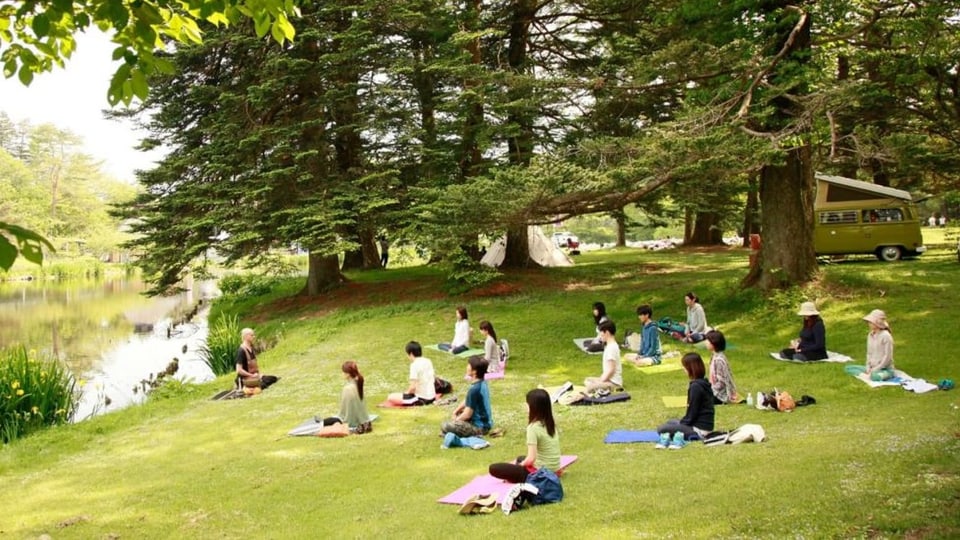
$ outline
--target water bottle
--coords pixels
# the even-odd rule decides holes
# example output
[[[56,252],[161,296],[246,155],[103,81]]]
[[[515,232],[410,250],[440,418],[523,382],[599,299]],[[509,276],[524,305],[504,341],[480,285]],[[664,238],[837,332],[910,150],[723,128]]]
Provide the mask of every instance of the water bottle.
[[[754,404],[753,395],[750,393],[747,394],[746,402],[748,406],[752,407]]]

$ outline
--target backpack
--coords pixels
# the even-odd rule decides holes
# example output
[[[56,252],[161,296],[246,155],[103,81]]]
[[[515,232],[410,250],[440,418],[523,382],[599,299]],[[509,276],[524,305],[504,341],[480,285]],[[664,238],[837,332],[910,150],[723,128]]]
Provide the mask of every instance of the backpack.
[[[510,353],[509,344],[506,339],[501,339],[499,344],[501,359],[501,363],[506,363]]]
[[[437,395],[449,394],[453,391],[453,387],[451,383],[439,377],[435,377],[435,381],[434,388]]]
[[[685,328],[682,324],[675,322],[669,317],[663,317],[655,323],[658,329],[666,333],[670,334],[677,332],[682,334],[685,332]]]
[[[545,468],[541,468],[528,475],[525,482],[537,488],[538,492],[529,499],[530,504],[534,505],[554,503],[562,500],[563,496],[563,489],[558,476],[552,471]]]

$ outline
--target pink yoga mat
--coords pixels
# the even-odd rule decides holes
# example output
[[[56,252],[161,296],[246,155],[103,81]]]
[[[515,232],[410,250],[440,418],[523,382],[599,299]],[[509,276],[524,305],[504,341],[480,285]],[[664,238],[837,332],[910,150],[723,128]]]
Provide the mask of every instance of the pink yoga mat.
[[[496,493],[498,504],[514,484],[496,478],[488,474],[485,474],[474,478],[464,486],[444,497],[438,499],[438,503],[461,505],[474,495],[483,494],[491,494]],[[577,460],[577,456],[573,455],[563,455],[561,458],[561,469],[565,468]]]

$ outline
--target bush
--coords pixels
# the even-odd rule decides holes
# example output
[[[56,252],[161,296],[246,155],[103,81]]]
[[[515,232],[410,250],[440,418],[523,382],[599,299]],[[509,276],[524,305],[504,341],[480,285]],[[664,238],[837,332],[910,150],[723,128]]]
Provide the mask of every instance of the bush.
[[[277,279],[258,275],[240,274],[236,274],[223,277],[218,284],[218,287],[224,295],[255,296],[261,296],[269,293],[278,281]]]
[[[29,355],[23,346],[0,350],[0,439],[7,443],[47,426],[68,423],[76,411],[80,395],[73,376],[65,366],[54,359],[44,358],[38,359],[32,351]]]
[[[239,345],[240,324],[237,315],[220,317],[210,325],[206,343],[200,350],[200,356],[217,377],[235,370],[236,351]]]

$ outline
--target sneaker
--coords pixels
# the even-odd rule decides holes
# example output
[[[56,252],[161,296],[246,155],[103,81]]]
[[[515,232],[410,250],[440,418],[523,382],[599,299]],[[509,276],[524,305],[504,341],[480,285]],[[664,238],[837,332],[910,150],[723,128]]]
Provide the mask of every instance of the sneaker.
[[[501,504],[501,509],[505,515],[509,515],[515,508],[514,503],[519,497],[522,490],[522,484],[516,484],[506,494]]]
[[[669,433],[664,432],[659,435],[659,439],[655,446],[656,449],[665,449],[669,446],[670,442],[670,437]]]
[[[669,445],[669,449],[673,449],[677,450],[682,448],[687,445],[687,441],[686,441],[682,432],[676,432],[671,440]]]
[[[481,442],[479,442],[471,445],[470,447],[475,450],[481,450],[490,446],[489,442],[485,441]]]

